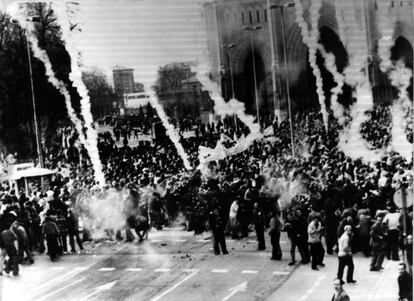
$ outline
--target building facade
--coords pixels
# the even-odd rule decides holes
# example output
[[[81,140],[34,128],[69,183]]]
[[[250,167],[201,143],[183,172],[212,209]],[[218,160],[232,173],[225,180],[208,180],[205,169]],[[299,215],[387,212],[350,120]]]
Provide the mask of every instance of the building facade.
[[[256,103],[254,79],[256,77],[257,94],[260,111],[263,115],[273,115],[274,111],[286,114],[287,108],[287,87],[289,89],[293,110],[309,110],[318,105],[315,80],[308,62],[308,48],[303,42],[301,31],[295,20],[295,7],[289,7],[287,0],[218,0],[204,4],[203,10],[208,38],[208,47],[212,66],[211,73],[212,79],[221,84],[223,97],[229,100],[234,92],[236,99],[245,102],[248,113],[256,112]],[[346,50],[343,33],[338,27],[338,18],[343,18],[343,11],[335,10],[338,3],[351,15],[358,29],[363,50],[359,55],[363,55],[367,64],[366,73],[373,88],[374,102],[388,102],[396,93],[386,76],[379,71],[378,40],[382,37],[377,23],[383,21],[380,16],[386,16],[396,45],[391,50],[393,60],[403,60],[412,70],[413,62],[413,42],[414,36],[413,1],[371,0],[323,0],[318,26],[320,35],[319,41],[327,51],[335,55],[337,68],[341,73],[348,63],[349,55]],[[324,67],[322,57],[318,54],[317,62],[321,69],[325,94],[329,97],[330,90],[335,84],[332,77]],[[305,13],[304,18],[310,26],[309,9],[312,0],[301,0]],[[346,87],[339,100],[348,103],[352,97],[352,91]],[[380,10],[379,1],[386,6],[386,10]],[[254,28],[254,31],[247,31],[246,27]],[[234,85],[230,84],[232,77]]]

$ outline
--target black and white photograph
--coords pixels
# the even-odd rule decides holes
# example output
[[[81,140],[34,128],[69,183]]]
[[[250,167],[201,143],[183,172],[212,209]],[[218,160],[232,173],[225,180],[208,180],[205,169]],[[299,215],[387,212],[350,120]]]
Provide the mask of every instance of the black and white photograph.
[[[414,106],[413,95],[414,0],[0,0],[0,301],[413,301],[412,255],[413,251]]]

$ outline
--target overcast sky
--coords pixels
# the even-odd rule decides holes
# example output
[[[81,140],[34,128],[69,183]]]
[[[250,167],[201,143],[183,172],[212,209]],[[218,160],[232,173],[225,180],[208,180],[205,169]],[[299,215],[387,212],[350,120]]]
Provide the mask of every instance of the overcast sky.
[[[81,50],[84,64],[89,67],[94,66],[104,69],[107,75],[115,65],[135,68],[135,81],[145,81],[154,76],[158,66],[175,61],[183,61],[194,60],[201,56],[206,47],[204,25],[201,15],[201,0],[126,0],[122,1],[89,0],[80,2],[81,18],[84,23],[82,27],[83,33],[80,37],[78,45]]]

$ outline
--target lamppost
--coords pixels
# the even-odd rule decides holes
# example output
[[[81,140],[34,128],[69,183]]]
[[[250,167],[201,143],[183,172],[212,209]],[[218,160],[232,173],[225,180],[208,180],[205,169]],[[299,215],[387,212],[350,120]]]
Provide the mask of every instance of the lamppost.
[[[37,117],[36,104],[35,96],[34,91],[33,75],[31,57],[30,53],[29,30],[28,22],[35,22],[40,20],[40,16],[31,16],[25,20],[26,44],[28,60],[30,81],[32,101],[33,112],[35,132],[37,151],[39,163],[42,168],[44,167],[43,157],[41,147],[41,143],[39,133],[39,129]]]
[[[292,157],[295,158],[294,136],[293,131],[293,123],[292,119],[293,119],[291,108],[290,90],[289,73],[287,57],[286,41],[286,37],[284,19],[284,8],[294,7],[296,5],[292,2],[289,2],[282,5],[276,5],[274,4],[270,5],[270,9],[280,9],[281,11],[282,23],[282,37],[284,53],[284,57],[286,74],[286,86],[288,106],[289,117],[290,125],[291,138],[292,150]]]
[[[234,44],[227,44],[222,47],[228,49],[229,61],[229,66],[231,83],[231,87],[232,91],[231,96],[232,94],[232,99],[235,99],[234,81],[233,77],[232,62],[232,58],[231,49],[237,46]],[[236,133],[238,129],[237,124],[237,118],[235,113],[234,116],[234,121],[235,127]]]
[[[256,77],[255,58],[254,46],[253,37],[253,32],[254,32],[263,28],[259,25],[252,26],[248,25],[244,26],[243,25],[243,30],[248,31],[250,34],[251,49],[252,53],[253,73],[254,79],[255,97],[256,109],[257,121],[260,127],[260,117],[259,110],[258,95],[257,82]]]

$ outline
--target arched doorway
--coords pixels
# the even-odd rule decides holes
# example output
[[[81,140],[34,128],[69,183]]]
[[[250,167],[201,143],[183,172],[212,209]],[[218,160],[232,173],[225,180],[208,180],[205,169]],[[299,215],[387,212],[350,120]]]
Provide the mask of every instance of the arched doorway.
[[[245,58],[243,66],[242,73],[237,76],[237,81],[235,77],[235,91],[238,99],[244,102],[246,107],[246,113],[254,115],[256,114],[255,86],[254,81],[254,72],[255,70],[257,84],[259,108],[265,107],[267,106],[263,106],[263,99],[265,99],[263,96],[265,92],[265,84],[263,84],[265,80],[265,66],[262,58],[257,51],[250,51]],[[255,68],[253,68],[253,54],[254,56],[255,64]]]
[[[403,61],[406,67],[407,67],[413,71],[413,48],[411,44],[410,44],[408,40],[401,36],[395,40],[395,43],[391,50],[391,60],[394,62]],[[412,99],[413,93],[413,83],[411,79],[410,83],[411,83],[408,89],[410,99]]]
[[[374,90],[374,95],[376,102],[384,104],[388,104],[392,103],[394,99],[398,98],[398,90],[394,87],[392,85],[388,75],[383,73],[379,68],[380,61],[378,62],[376,67],[377,81],[376,86]],[[404,61],[405,66],[413,70],[413,47],[405,37],[399,36],[395,41],[394,45],[391,49],[391,60],[395,63],[399,61]],[[410,86],[408,90],[411,100],[413,91],[412,80]]]
[[[296,82],[295,86],[291,87],[291,92],[292,98],[296,100],[293,110],[310,111],[320,107],[316,90],[316,80],[309,62],[309,55],[307,50],[306,55],[306,67],[300,72],[298,80]],[[337,34],[333,30],[326,26],[320,27],[320,37],[318,42],[323,45],[326,51],[334,54],[337,71],[342,72],[348,64],[348,57],[347,52]],[[336,84],[331,73],[325,68],[324,59],[320,52],[317,50],[317,64],[321,72],[323,83],[323,89],[325,96],[327,107],[330,107],[331,90]],[[352,97],[352,90],[348,85],[344,85],[342,94],[339,96],[338,101],[345,106],[350,104]]]

